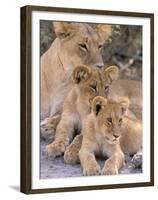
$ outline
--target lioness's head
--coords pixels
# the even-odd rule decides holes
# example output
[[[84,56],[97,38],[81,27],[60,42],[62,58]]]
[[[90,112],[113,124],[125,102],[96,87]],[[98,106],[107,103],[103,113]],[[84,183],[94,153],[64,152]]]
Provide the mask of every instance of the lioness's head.
[[[100,96],[98,96],[94,98],[92,104],[92,111],[94,114],[96,118],[96,129],[98,134],[101,134],[106,141],[111,144],[115,144],[119,143],[119,139],[121,135],[121,131],[122,125],[127,108],[128,110],[129,103],[129,99],[125,97],[119,98],[121,99],[117,102],[111,100],[107,100],[107,99]]]
[[[74,81],[78,88],[78,92],[80,96],[80,99],[84,100],[88,100],[90,102],[92,101],[94,97],[99,95],[102,96],[107,97],[109,90],[109,88],[113,81],[117,79],[119,74],[119,71],[117,67],[116,66],[112,66],[105,68],[99,69],[84,65],[80,65],[74,68],[72,76]]]
[[[89,25],[85,23],[74,23],[58,22],[54,22],[54,29],[56,34],[59,41],[59,45],[60,47],[59,52],[62,62],[67,62],[66,65],[70,64],[74,66],[77,64],[82,64],[94,66],[100,68],[104,66],[103,63],[102,57],[100,52],[104,43],[107,39],[109,36],[111,32],[111,25],[99,24],[94,28],[93,28]]]

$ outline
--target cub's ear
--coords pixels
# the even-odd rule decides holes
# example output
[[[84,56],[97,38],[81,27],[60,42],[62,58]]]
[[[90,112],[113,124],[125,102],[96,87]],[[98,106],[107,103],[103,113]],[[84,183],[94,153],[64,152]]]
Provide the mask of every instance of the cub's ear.
[[[90,67],[89,67],[85,65],[80,65],[76,66],[73,72],[72,76],[75,83],[79,84],[81,82],[85,81],[89,78],[91,74],[91,70]]]
[[[53,22],[55,32],[58,38],[59,37],[60,39],[64,39],[72,36],[75,30],[75,26],[71,23],[61,22]]]
[[[103,97],[99,96],[97,96],[93,99],[92,104],[92,110],[96,116],[97,116],[99,112],[103,109],[104,109],[104,108],[107,103],[107,99]]]
[[[96,31],[98,34],[100,38],[102,43],[104,43],[108,38],[111,34],[112,30],[112,29],[111,25],[105,24],[98,24],[95,29],[96,29]]]
[[[119,100],[119,104],[121,105],[122,113],[125,114],[129,106],[129,102],[130,104],[129,99],[128,97],[120,97]]]
[[[118,79],[119,74],[119,70],[117,66],[109,66],[111,67],[107,67],[104,72],[105,72],[105,76],[109,84],[112,84],[113,81]]]

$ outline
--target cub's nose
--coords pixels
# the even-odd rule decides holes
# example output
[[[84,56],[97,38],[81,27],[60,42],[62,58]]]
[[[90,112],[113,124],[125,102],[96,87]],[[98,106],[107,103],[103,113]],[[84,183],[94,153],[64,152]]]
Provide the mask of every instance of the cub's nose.
[[[102,63],[97,63],[96,62],[95,67],[100,68],[101,68],[105,65]]]
[[[117,138],[119,137],[119,135],[113,134],[114,137]]]

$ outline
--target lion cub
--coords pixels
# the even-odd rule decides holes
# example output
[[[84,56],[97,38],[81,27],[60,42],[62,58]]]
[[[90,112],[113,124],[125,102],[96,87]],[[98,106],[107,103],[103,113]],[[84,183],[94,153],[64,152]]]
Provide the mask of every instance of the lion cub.
[[[134,153],[138,152],[141,147],[142,143],[142,126],[140,122],[136,120],[126,117],[125,113],[129,105],[129,101],[127,97],[122,98],[117,102],[103,98],[103,97],[98,96],[93,99],[92,105],[92,111],[87,118],[83,125],[82,132],[83,138],[81,148],[79,152],[79,156],[80,160],[83,170],[83,175],[96,175],[101,173],[100,167],[95,159],[95,155],[101,155],[108,157],[108,158],[105,162],[104,166],[102,170],[102,174],[108,175],[111,174],[118,174],[118,170],[123,166],[124,160],[124,153],[134,154]]]
[[[62,115],[59,123],[56,130],[55,139],[51,144],[47,145],[46,150],[47,156],[53,158],[60,155],[65,152],[66,148],[73,139],[75,133],[80,133],[82,127],[82,123],[87,116],[91,112],[90,105],[94,97],[99,95],[102,96],[107,96],[109,88],[109,86],[112,82],[118,78],[118,74],[119,72],[117,66],[111,66],[107,68],[96,69],[83,65],[76,67],[73,72],[72,77],[74,82],[74,86],[68,94],[64,102]]]

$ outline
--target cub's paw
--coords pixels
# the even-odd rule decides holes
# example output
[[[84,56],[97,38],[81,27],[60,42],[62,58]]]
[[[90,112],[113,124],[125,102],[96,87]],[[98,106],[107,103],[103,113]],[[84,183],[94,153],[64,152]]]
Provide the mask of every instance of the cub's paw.
[[[85,176],[89,176],[100,175],[101,173],[101,169],[99,165],[97,164],[93,164],[95,165],[88,166],[83,169],[83,175]]]
[[[118,170],[116,166],[108,164],[105,163],[104,168],[102,170],[102,174],[105,175],[114,175],[118,174]]]
[[[58,156],[62,155],[64,152],[66,148],[65,142],[63,141],[54,141],[54,142],[46,146],[46,156],[48,159],[52,159],[52,160],[54,159]]]
[[[55,135],[56,127],[55,119],[51,118],[47,118],[41,122],[40,127],[41,138],[47,141],[53,140]]]
[[[74,145],[69,145],[71,146],[68,146],[64,154],[64,159],[65,163],[73,165],[74,164],[80,163],[79,162],[79,158],[78,153],[80,149]]]

